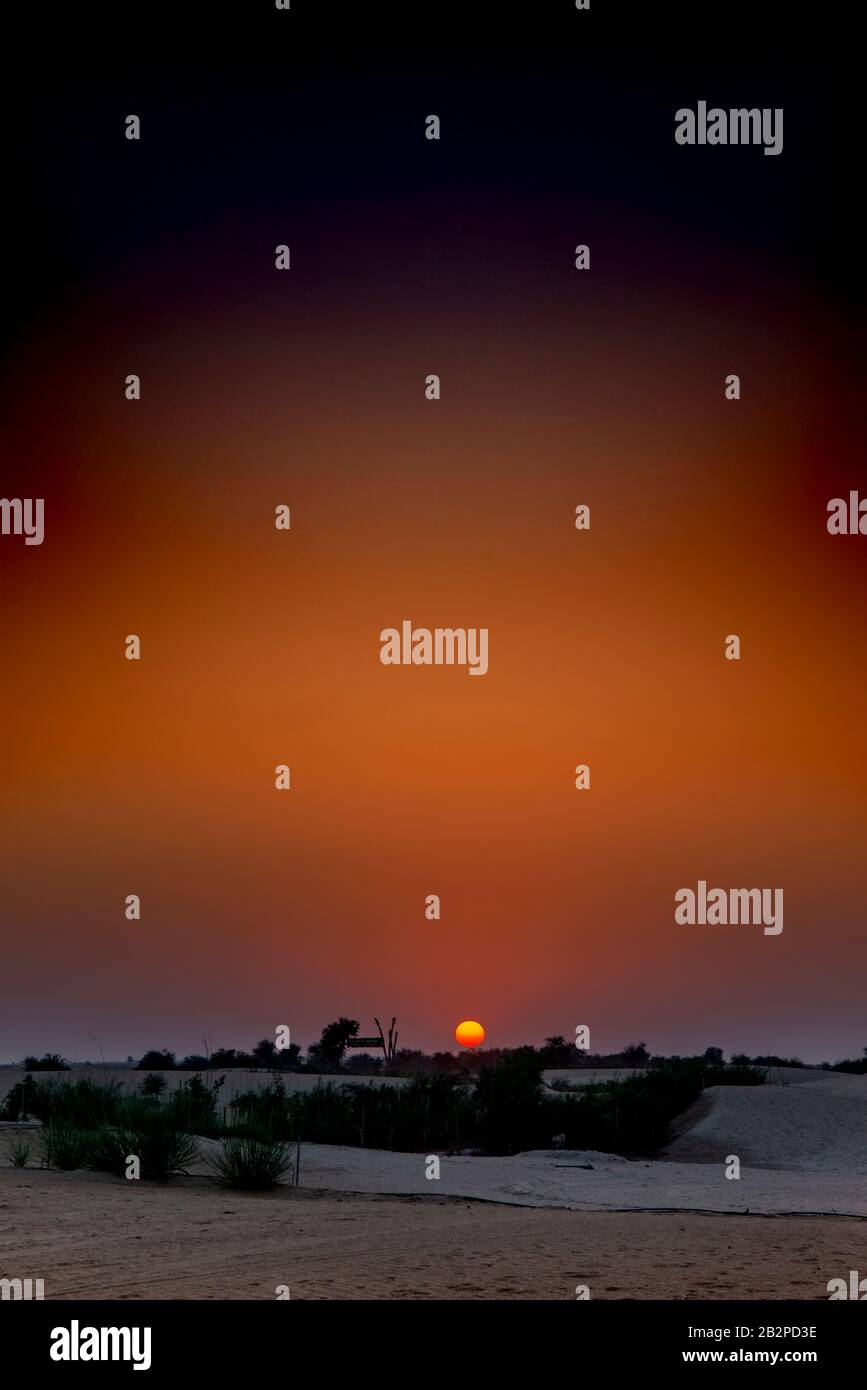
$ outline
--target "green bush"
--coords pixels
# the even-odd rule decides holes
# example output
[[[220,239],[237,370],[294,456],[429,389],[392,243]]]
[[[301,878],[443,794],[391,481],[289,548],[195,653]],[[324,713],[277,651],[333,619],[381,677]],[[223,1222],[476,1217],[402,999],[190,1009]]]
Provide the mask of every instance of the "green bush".
[[[22,1168],[26,1167],[30,1157],[31,1151],[31,1145],[25,1140],[19,1138],[10,1140],[7,1147],[8,1156],[13,1167],[18,1168]]]
[[[382,1084],[356,1085],[329,1083],[308,1091],[287,1093],[279,1080],[268,1088],[238,1096],[229,1108],[234,1113],[229,1133],[239,1137],[264,1137],[289,1141],[301,1138],[314,1142],[413,1151],[458,1147],[471,1141],[474,1127],[471,1088],[465,1077],[452,1075],[436,1075],[419,1078],[402,1088]]]
[[[11,1087],[5,1099],[0,1105],[0,1121],[13,1121],[25,1120],[30,1117],[29,1102],[30,1093],[34,1084],[31,1076],[27,1075],[24,1080],[16,1083]]]
[[[199,1144],[195,1137],[177,1129],[172,1115],[162,1108],[142,1106],[137,1115],[133,1115],[130,1122],[120,1126],[105,1126],[90,1137],[87,1153],[87,1167],[124,1175],[129,1157],[134,1154],[140,1160],[140,1177],[162,1181],[185,1171],[188,1165],[199,1156]]]
[[[280,1140],[248,1137],[226,1139],[221,1151],[213,1160],[213,1166],[222,1182],[233,1188],[256,1191],[268,1190],[290,1171],[293,1165],[288,1146]]]
[[[147,1073],[143,1079],[139,1091],[140,1095],[147,1098],[159,1098],[164,1094],[167,1088],[167,1080],[165,1076],[159,1073]]]
[[[169,1093],[162,1103],[162,1107],[169,1116],[177,1129],[196,1134],[216,1137],[224,1131],[216,1109],[216,1096],[226,1076],[216,1079],[208,1085],[204,1084],[200,1075],[195,1075],[184,1082],[182,1086]]]
[[[62,1122],[53,1122],[43,1132],[41,1138],[43,1155],[49,1167],[67,1171],[84,1168],[87,1164],[89,1135],[84,1131]]]
[[[139,1152],[132,1146],[133,1140],[131,1133],[108,1126],[97,1131],[90,1136],[87,1158],[87,1166],[94,1170],[110,1172],[121,1176],[125,1175],[128,1154]]]
[[[41,1058],[34,1056],[28,1056],[24,1058],[23,1065],[26,1072],[39,1071],[66,1071],[70,1070],[69,1064],[66,1060],[55,1053],[45,1053]]]
[[[534,1048],[507,1050],[495,1065],[480,1072],[474,1094],[476,1144],[487,1154],[506,1154],[547,1146],[554,1131],[550,1130],[549,1116],[556,1114],[549,1107],[563,1103],[544,1099],[541,1084],[541,1064]]]
[[[93,1130],[106,1123],[115,1122],[124,1099],[124,1094],[118,1082],[98,1083],[85,1078],[74,1082],[26,1078],[24,1099],[28,1112],[44,1124],[62,1124],[76,1129]]]

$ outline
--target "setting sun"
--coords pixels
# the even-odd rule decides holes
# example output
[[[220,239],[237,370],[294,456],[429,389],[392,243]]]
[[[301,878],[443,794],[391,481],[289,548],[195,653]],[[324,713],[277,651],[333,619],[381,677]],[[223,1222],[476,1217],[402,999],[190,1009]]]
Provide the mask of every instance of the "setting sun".
[[[456,1027],[454,1036],[457,1042],[466,1047],[478,1047],[485,1039],[485,1031],[482,1025],[475,1021],[469,1020],[461,1023]]]

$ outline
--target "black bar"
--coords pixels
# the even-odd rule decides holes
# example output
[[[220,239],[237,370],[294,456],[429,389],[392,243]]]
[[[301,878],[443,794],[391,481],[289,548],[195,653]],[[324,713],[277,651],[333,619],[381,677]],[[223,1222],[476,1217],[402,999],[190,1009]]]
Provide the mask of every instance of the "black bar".
[[[444,1371],[465,1370],[467,1361],[491,1356],[491,1333],[500,1333],[498,1345],[529,1345],[524,1338],[554,1338],[544,1357],[554,1356],[557,1341],[576,1370],[600,1365],[615,1375],[622,1371],[667,1372],[686,1365],[799,1365],[824,1374],[859,1364],[865,1336],[865,1311],[844,1302],[735,1302],[575,1301],[508,1304],[508,1323],[501,1304],[468,1300],[451,1305],[447,1314],[435,1299],[402,1312],[398,1331],[425,1335],[425,1371],[441,1364]],[[355,1369],[376,1360],[378,1338],[391,1340],[397,1331],[390,1299],[381,1325],[380,1312],[359,1289],[357,1302],[363,1302],[363,1340],[346,1343],[345,1332],[354,1325],[353,1301],[340,1301],[336,1307],[313,1301],[287,1299],[258,1302],[3,1302],[0,1306],[5,1384],[15,1385],[14,1371],[57,1374],[133,1373],[132,1361],[54,1361],[49,1350],[66,1345],[57,1329],[77,1330],[76,1345],[91,1346],[87,1328],[140,1328],[138,1343],[130,1339],[129,1349],[145,1359],[144,1329],[150,1329],[149,1363],[138,1374],[162,1377],[168,1373],[215,1374],[221,1386],[233,1371],[249,1375],[251,1365],[289,1368],[288,1349],[319,1346],[330,1373],[339,1363]],[[323,1344],[307,1340],[318,1330],[332,1334]]]

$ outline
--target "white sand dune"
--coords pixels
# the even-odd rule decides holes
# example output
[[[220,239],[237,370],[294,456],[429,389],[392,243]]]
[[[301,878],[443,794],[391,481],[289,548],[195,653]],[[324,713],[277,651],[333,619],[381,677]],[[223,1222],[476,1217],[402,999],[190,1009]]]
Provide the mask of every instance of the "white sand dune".
[[[740,1180],[727,1180],[723,1158],[718,1163],[676,1163],[660,1161],[635,1161],[591,1152],[539,1151],[507,1157],[441,1157],[439,1180],[426,1178],[426,1156],[347,1147],[304,1144],[302,1148],[301,1184],[306,1188],[372,1194],[460,1197],[523,1206],[561,1208],[571,1210],[668,1210],[759,1214],[814,1213],[867,1216],[867,1183],[857,1176],[834,1173],[817,1174],[743,1166]]]
[[[748,1087],[712,1087],[682,1119],[680,1133],[667,1150],[671,1160],[705,1163],[736,1153],[743,1165],[816,1174],[867,1175],[867,1075],[860,1076],[821,1072],[808,1074],[795,1085]]]

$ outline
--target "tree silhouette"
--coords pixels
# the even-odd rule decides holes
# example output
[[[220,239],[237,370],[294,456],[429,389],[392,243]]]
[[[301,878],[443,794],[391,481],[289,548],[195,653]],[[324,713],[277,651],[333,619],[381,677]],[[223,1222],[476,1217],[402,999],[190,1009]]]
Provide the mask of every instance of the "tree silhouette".
[[[176,1064],[176,1054],[167,1050],[148,1050],[137,1064],[137,1069],[153,1071],[173,1069]]]
[[[358,1036],[359,1022],[342,1016],[337,1020],[325,1026],[322,1032],[319,1043],[314,1046],[316,1055],[329,1065],[337,1067],[341,1065],[348,1042],[353,1037]]]
[[[70,1070],[69,1065],[67,1061],[55,1053],[47,1053],[41,1058],[30,1056],[24,1058],[24,1068],[28,1071]]]

